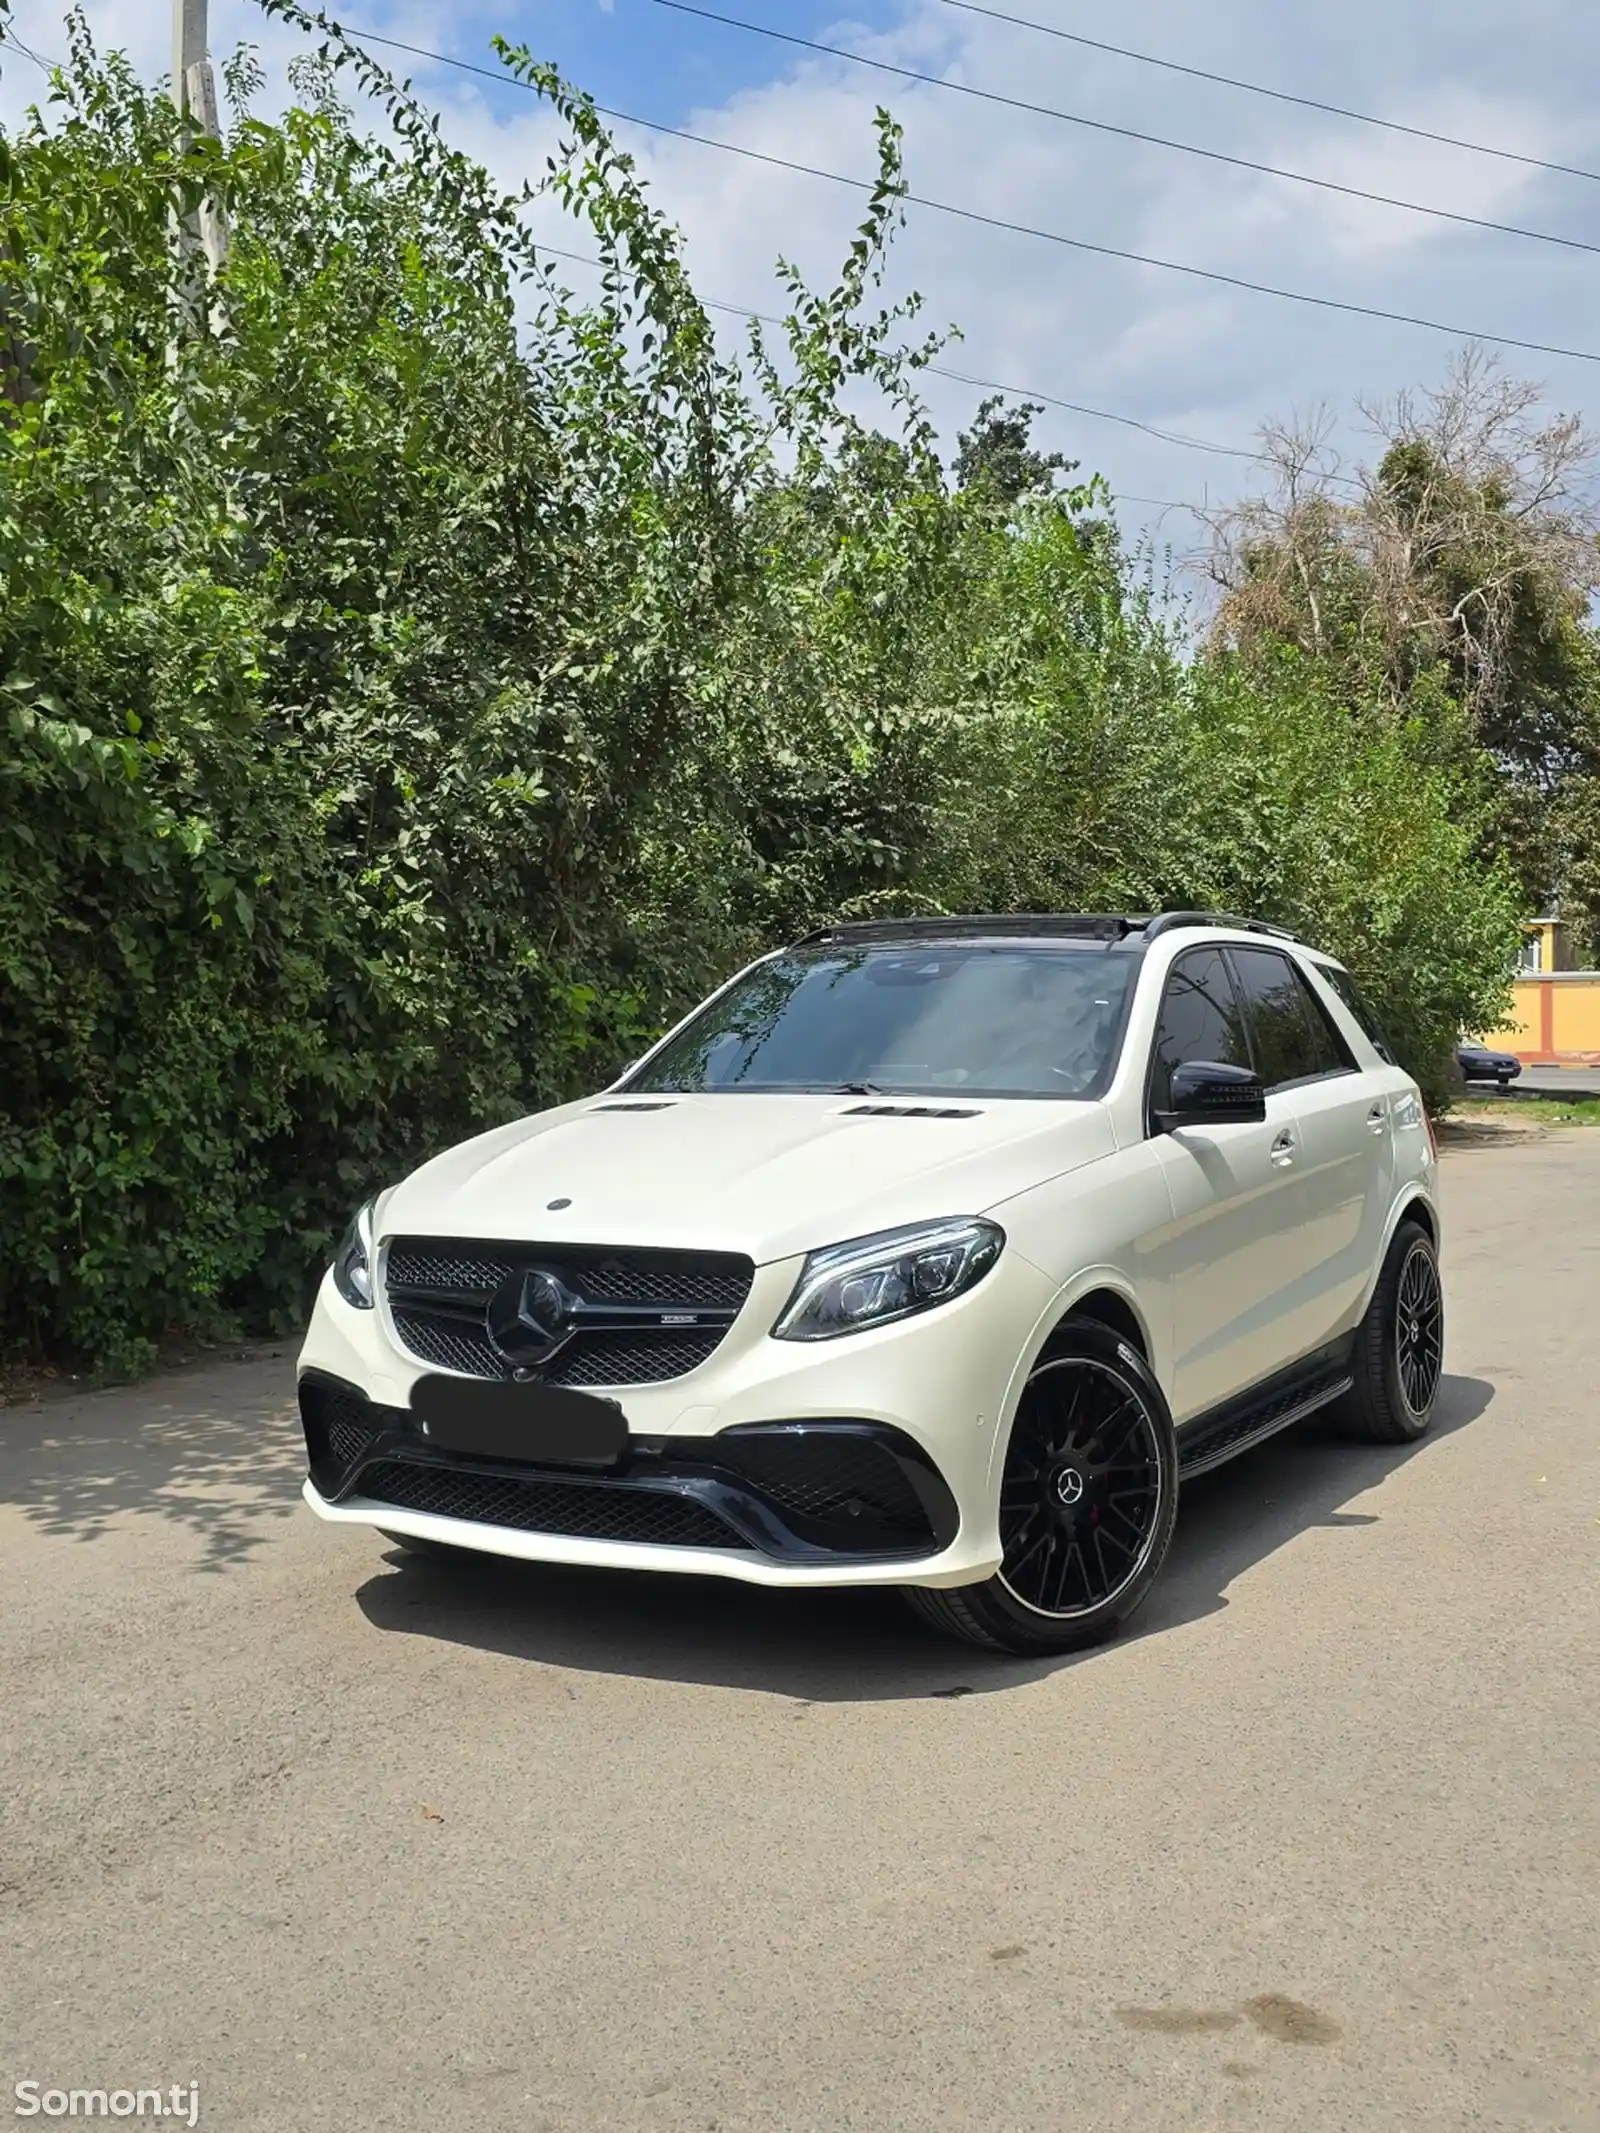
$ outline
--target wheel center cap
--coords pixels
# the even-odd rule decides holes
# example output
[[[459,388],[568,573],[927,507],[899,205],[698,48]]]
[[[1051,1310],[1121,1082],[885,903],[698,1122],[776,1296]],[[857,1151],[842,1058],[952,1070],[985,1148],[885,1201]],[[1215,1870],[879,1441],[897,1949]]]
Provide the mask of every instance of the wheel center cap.
[[[1085,1481],[1081,1472],[1074,1467],[1064,1466],[1058,1470],[1053,1479],[1053,1491],[1059,1503],[1065,1507],[1071,1508],[1081,1501],[1085,1492]]]

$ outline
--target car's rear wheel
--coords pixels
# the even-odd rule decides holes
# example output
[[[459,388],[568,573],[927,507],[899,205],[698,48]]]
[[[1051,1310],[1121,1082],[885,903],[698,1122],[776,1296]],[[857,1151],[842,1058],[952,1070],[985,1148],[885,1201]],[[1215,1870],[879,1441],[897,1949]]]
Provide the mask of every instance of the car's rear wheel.
[[[1142,1602],[1161,1567],[1173,1528],[1177,1502],[1177,1453],[1169,1410],[1150,1369],[1127,1342],[1097,1323],[1070,1322],[1055,1336],[1029,1376],[1011,1431],[1001,1478],[999,1521],[1004,1556],[999,1572],[982,1583],[955,1588],[908,1588],[914,1611],[935,1627],[983,1647],[1025,1654],[1057,1653],[1092,1646],[1114,1634]]]
[[[1353,1361],[1354,1387],[1344,1403],[1346,1417],[1356,1434],[1371,1441],[1399,1443],[1420,1439],[1433,1419],[1442,1377],[1444,1330],[1443,1292],[1435,1246],[1427,1231],[1415,1221],[1403,1220],[1397,1228],[1367,1311],[1357,1331]]]

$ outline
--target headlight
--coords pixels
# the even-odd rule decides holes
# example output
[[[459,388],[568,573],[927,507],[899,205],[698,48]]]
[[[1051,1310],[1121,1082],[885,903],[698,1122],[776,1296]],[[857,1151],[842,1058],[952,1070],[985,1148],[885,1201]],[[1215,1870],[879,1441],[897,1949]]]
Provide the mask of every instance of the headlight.
[[[374,1203],[370,1201],[363,1205],[352,1219],[339,1246],[332,1268],[336,1288],[346,1302],[357,1309],[371,1309],[374,1305],[373,1258],[374,1248],[372,1221]]]
[[[974,1285],[993,1266],[1006,1241],[1000,1227],[981,1218],[955,1218],[867,1236],[810,1253],[794,1292],[772,1331],[775,1338],[807,1341],[828,1339],[897,1320],[946,1302]]]

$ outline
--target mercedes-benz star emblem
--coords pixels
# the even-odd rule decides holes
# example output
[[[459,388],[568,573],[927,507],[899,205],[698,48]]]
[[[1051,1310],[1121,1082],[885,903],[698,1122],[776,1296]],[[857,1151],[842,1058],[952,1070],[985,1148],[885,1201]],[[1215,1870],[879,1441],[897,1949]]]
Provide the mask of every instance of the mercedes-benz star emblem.
[[[1063,1467],[1055,1478],[1055,1492],[1062,1505],[1070,1507],[1077,1504],[1083,1496],[1085,1486],[1083,1477],[1079,1471],[1070,1467]]]
[[[549,1360],[570,1335],[573,1300],[556,1277],[542,1268],[516,1271],[499,1286],[486,1307],[485,1326],[489,1342],[501,1359],[514,1366],[529,1367]]]

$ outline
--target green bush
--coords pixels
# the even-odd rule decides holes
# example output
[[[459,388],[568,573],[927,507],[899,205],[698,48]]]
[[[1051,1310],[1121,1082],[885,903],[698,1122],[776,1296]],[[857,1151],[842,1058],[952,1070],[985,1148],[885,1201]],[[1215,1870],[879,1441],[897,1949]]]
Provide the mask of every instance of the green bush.
[[[1491,1020],[1515,928],[1504,870],[1474,858],[1475,802],[1396,727],[1325,702],[1314,671],[1189,662],[1104,523],[1094,488],[1015,505],[947,487],[911,389],[919,360],[866,305],[896,210],[897,136],[882,122],[883,179],[836,290],[816,299],[792,280],[782,357],[728,367],[663,228],[582,100],[524,61],[572,135],[552,181],[611,268],[599,302],[565,296],[488,182],[394,97],[395,148],[360,139],[334,100],[331,62],[302,70],[303,110],[186,146],[166,100],[90,51],[80,23],[59,106],[0,145],[0,305],[14,354],[0,418],[0,1350],[69,1356],[110,1372],[143,1366],[166,1330],[289,1325],[352,1203],[442,1144],[591,1086],[755,947],[840,910],[1214,900],[1287,917],[1348,956],[1424,1069],[1457,1024]],[[209,196],[226,205],[233,241],[221,284],[175,301],[169,217]],[[838,406],[851,377],[871,378],[901,412],[899,438],[873,437]]]

